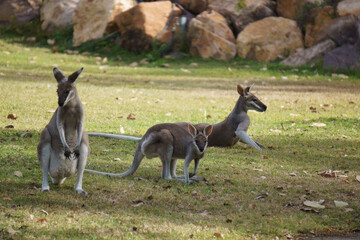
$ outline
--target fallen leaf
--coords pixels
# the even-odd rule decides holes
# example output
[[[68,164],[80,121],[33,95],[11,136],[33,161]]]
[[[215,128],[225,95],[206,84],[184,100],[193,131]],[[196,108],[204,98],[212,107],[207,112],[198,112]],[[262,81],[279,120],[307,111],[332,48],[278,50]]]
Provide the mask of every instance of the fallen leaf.
[[[139,229],[137,227],[133,226],[132,229],[133,231],[137,231]]]
[[[191,71],[187,69],[181,68],[180,70],[185,73],[191,73]]]
[[[135,202],[135,203],[130,206],[134,207],[138,207],[145,204],[144,203],[144,202],[140,200],[136,201]]]
[[[170,65],[171,64],[165,63],[160,66],[166,68],[170,67]]]
[[[132,113],[130,113],[127,117],[128,120],[135,120],[136,119],[134,114]]]
[[[360,182],[360,175],[357,175],[356,178],[357,181]]]
[[[334,200],[334,203],[336,207],[341,208],[345,207],[349,205],[347,202]]]
[[[296,176],[298,175],[294,172],[288,174],[291,176]]]
[[[222,236],[222,234],[220,233],[216,233],[218,232],[214,233],[214,236],[218,238],[221,238]]]
[[[323,209],[326,207],[320,204],[320,203],[316,201],[311,201],[307,200],[302,203],[306,206],[315,208],[319,209]]]
[[[316,107],[311,106],[308,108],[312,111],[316,111]]]
[[[114,161],[121,161],[121,159],[119,158],[114,158]]]
[[[263,154],[262,159],[268,159],[268,156],[264,155]]]
[[[192,234],[188,236],[190,237],[188,238],[193,238],[194,236],[194,234]]]
[[[211,118],[211,115],[206,115],[206,119]]]
[[[345,208],[345,212],[353,212],[354,210],[355,209],[349,208]]]
[[[293,239],[293,236],[291,234],[287,234],[284,236],[288,239]]]
[[[15,170],[14,175],[18,177],[23,177],[23,176],[22,172],[18,171],[16,171]]]
[[[27,130],[21,134],[21,137],[24,138],[31,138],[32,136],[32,134]]]
[[[133,62],[128,66],[133,67],[137,67],[139,64],[137,62]]]
[[[262,198],[266,198],[268,196],[267,192],[266,194],[262,194],[257,196],[256,198],[255,196],[255,200],[262,199]]]
[[[6,196],[1,198],[3,199],[1,200],[7,201],[11,201],[13,199],[11,198]]]
[[[202,211],[204,212],[199,213],[199,215],[204,216],[208,215],[210,213],[206,210]]]
[[[42,223],[47,221],[47,219],[40,219],[36,221]]]
[[[9,129],[11,128],[14,128],[14,125],[8,125],[4,127]]]
[[[36,37],[29,37],[25,40],[28,42],[35,42],[36,41]]]
[[[8,114],[7,118],[12,120],[16,120],[18,117],[17,118],[16,114]]]
[[[232,220],[231,219],[227,219],[226,222],[227,223],[232,223]]]
[[[228,179],[224,179],[224,181],[226,184],[230,184],[233,185],[232,181]]]
[[[327,125],[324,123],[313,123],[309,126],[314,127],[324,127]]]
[[[8,233],[12,235],[19,233],[20,233],[22,232],[18,230],[14,230],[11,226],[8,226],[7,229]]]
[[[55,43],[55,39],[47,39],[47,44],[50,45],[54,45]]]
[[[320,212],[314,209],[305,207],[306,208],[301,208],[300,210],[305,212],[320,213]]]
[[[198,63],[194,62],[192,63],[190,63],[189,66],[194,67],[198,67]]]
[[[48,110],[47,113],[55,113],[55,110]]]
[[[317,174],[324,177],[331,177],[336,178],[338,173],[341,171],[337,170],[333,170],[335,171],[329,170],[325,170],[327,171],[323,171]]]

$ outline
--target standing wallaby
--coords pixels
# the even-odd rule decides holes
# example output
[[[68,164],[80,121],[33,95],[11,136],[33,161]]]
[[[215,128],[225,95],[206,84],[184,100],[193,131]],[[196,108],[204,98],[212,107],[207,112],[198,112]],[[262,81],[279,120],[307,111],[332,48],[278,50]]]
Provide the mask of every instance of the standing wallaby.
[[[122,177],[131,175],[136,171],[144,157],[150,158],[159,157],[162,162],[162,179],[176,179],[190,184],[195,179],[189,179],[195,174],[199,164],[200,159],[204,156],[206,150],[208,138],[212,131],[212,126],[210,125],[206,126],[203,131],[198,132],[194,126],[189,123],[183,123],[187,125],[187,129],[180,126],[175,123],[164,123],[155,125],[148,129],[144,136],[141,139],[138,145],[131,168],[127,171],[119,174],[102,172],[86,169],[85,171],[99,174],[107,176]],[[178,158],[185,159],[184,166],[184,177],[176,177],[176,163]],[[194,173],[189,177],[188,167],[194,158],[195,162]]]
[[[237,85],[237,90],[240,96],[234,108],[225,120],[219,123],[213,125],[213,130],[211,134],[208,139],[209,143],[207,144],[210,146],[218,146],[223,147],[228,146],[232,146],[240,140],[241,142],[245,143],[258,150],[263,150],[260,148],[265,148],[264,146],[252,140],[247,134],[247,130],[250,124],[250,119],[247,113],[249,109],[250,110],[254,110],[260,112],[266,112],[267,106],[262,103],[257,97],[250,92],[252,87],[255,84],[253,84],[248,87],[244,89],[239,85]],[[201,123],[193,125],[200,131],[210,124]],[[186,127],[185,123],[180,125],[184,128]]]
[[[76,80],[83,70],[82,68],[72,74],[67,79],[59,68],[54,68],[53,73],[58,83],[57,93],[58,95],[58,106],[49,123],[42,132],[40,137],[40,141],[37,148],[37,154],[43,170],[42,191],[49,191],[48,174],[50,174],[53,184],[61,184],[65,181],[66,177],[73,175],[78,171],[77,180],[75,186],[76,192],[80,194],[88,194],[82,188],[82,177],[90,150],[87,132],[83,131],[84,121],[84,110],[76,89],[75,84]]]

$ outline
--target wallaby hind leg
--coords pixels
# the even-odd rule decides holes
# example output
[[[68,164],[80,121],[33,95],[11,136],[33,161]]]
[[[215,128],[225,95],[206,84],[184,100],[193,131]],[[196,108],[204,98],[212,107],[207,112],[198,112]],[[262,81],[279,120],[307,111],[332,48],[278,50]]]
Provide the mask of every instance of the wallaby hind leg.
[[[37,148],[38,158],[40,162],[42,169],[43,176],[42,181],[42,187],[41,191],[44,192],[48,192],[50,189],[48,181],[51,151],[51,147],[50,140],[51,142],[51,137],[47,129],[45,128],[42,132],[40,138],[40,142]]]
[[[80,146],[79,151],[79,156],[77,168],[78,172],[77,179],[75,186],[75,190],[77,193],[86,195],[88,193],[82,189],[82,181],[83,175],[87,161],[87,160],[89,153],[89,148],[87,144],[83,141]],[[85,134],[82,136],[86,138]]]
[[[177,159],[171,159],[170,170],[171,176],[174,180],[175,179],[177,178],[176,171],[176,167]]]
[[[163,150],[160,150],[160,158],[162,162],[163,167],[162,168],[162,178],[165,179],[172,179],[170,168],[171,168],[171,159],[173,152],[173,147],[169,145],[165,145]]]

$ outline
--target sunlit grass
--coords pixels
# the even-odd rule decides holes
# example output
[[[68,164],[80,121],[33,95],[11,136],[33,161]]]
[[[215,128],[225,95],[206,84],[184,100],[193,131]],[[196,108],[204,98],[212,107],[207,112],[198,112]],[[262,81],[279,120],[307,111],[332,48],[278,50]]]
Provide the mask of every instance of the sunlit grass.
[[[73,55],[52,52],[45,46],[26,46],[22,43],[13,44],[6,40],[0,40],[0,207],[0,238],[28,238],[117,239],[189,239],[210,239],[218,232],[226,239],[251,239],[255,236],[259,239],[283,238],[287,234],[294,236],[316,234],[345,234],[360,228],[359,215],[360,207],[360,183],[354,178],[360,174],[359,130],[360,126],[359,99],[360,86],[358,76],[350,74],[348,80],[317,73],[321,70],[308,68],[301,69],[283,68],[276,64],[268,64],[264,71],[264,64],[236,60],[225,62],[188,58],[180,60],[161,60],[134,68],[127,66],[133,61],[140,61],[142,56],[129,55],[129,60],[124,55],[122,62],[110,57],[106,64],[95,63],[103,61],[104,57]],[[69,74],[81,67],[86,68],[76,83],[80,97],[84,104],[86,117],[85,130],[120,134],[121,126],[127,135],[142,136],[149,127],[157,123],[183,121],[216,123],[224,119],[231,111],[237,99],[236,84],[247,85],[255,81],[254,92],[269,108],[265,113],[248,112],[252,120],[248,133],[269,149],[259,152],[240,143],[231,148],[209,148],[205,157],[201,161],[198,174],[208,179],[208,183],[201,182],[193,185],[161,180],[160,159],[145,160],[133,176],[121,179],[112,179],[85,173],[83,187],[90,195],[81,197],[74,192],[75,177],[69,178],[62,187],[50,186],[50,193],[40,193],[41,169],[35,153],[40,131],[45,127],[57,106],[56,81],[52,75],[52,69],[55,65]],[[137,142],[90,137],[91,152],[87,167],[101,171],[122,172],[130,167]],[[313,200],[325,199],[325,207],[319,214],[301,211],[304,199]],[[329,169],[342,171],[348,178],[323,178],[316,173]],[[348,210],[336,208],[333,199],[349,202]],[[6,230],[9,226],[22,232],[12,235]],[[182,174],[183,160],[178,161],[178,173]],[[310,127],[314,123],[325,123],[326,127]],[[33,135],[29,138],[20,137],[27,130]],[[19,178],[14,175],[14,171],[22,171],[23,177]],[[9,113],[16,114],[17,120],[7,118]],[[163,62],[170,63],[170,68],[160,67]],[[135,120],[126,119],[131,112],[135,115]],[[268,194],[266,198],[254,199],[261,194]],[[188,66],[192,62],[198,62],[198,67]],[[6,129],[7,125],[13,125],[15,129]]]

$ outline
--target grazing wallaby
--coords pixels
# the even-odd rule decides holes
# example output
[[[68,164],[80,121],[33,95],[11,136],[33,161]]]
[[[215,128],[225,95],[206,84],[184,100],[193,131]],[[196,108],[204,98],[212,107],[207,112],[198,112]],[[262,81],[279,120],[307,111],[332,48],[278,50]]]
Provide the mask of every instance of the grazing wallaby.
[[[50,174],[53,184],[62,184],[66,178],[78,172],[77,180],[75,186],[76,192],[80,194],[88,194],[82,188],[82,180],[85,167],[90,150],[87,133],[83,130],[84,122],[84,110],[81,102],[78,96],[75,85],[75,81],[84,69],[82,68],[72,74],[67,79],[60,69],[54,68],[53,73],[58,83],[57,93],[58,95],[58,106],[49,123],[42,132],[37,149],[38,158],[41,164],[43,172],[42,189],[43,192],[49,191],[48,174]]]
[[[131,175],[136,171],[144,157],[150,158],[159,157],[162,162],[162,179],[175,179],[187,183],[191,183],[195,179],[189,179],[195,175],[200,159],[204,156],[207,145],[208,137],[212,131],[212,125],[207,126],[199,133],[194,126],[189,123],[183,123],[187,125],[187,129],[180,126],[175,123],[164,123],[155,125],[148,129],[144,136],[141,139],[138,145],[131,168],[127,171],[119,174],[102,172],[86,169],[86,171],[107,176],[122,177]],[[178,158],[185,159],[184,168],[184,177],[176,177],[176,163]],[[188,170],[190,163],[194,158],[195,163],[194,172],[190,177]]]
[[[252,140],[247,134],[247,130],[250,123],[250,119],[247,113],[248,110],[254,110],[260,112],[266,112],[267,106],[262,103],[257,97],[250,92],[252,87],[255,84],[253,84],[248,87],[244,89],[239,85],[237,85],[237,90],[240,96],[234,108],[227,118],[223,121],[219,123],[213,125],[213,130],[211,134],[208,139],[208,146],[218,146],[223,147],[228,146],[232,146],[240,140],[241,142],[245,143],[258,150],[263,150],[260,148],[265,148],[264,146]],[[193,125],[200,131],[210,124],[201,123]],[[180,123],[182,127],[186,127],[184,124]]]

